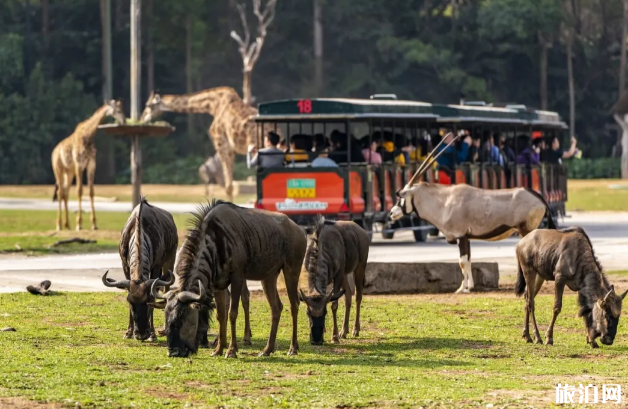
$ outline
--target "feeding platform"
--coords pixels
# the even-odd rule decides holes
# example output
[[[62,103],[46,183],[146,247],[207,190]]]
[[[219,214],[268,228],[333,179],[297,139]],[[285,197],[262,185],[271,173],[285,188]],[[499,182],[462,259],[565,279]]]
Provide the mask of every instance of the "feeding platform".
[[[152,123],[147,123],[141,122],[133,123],[127,120],[126,124],[120,124],[116,123],[99,125],[99,129],[110,135],[121,136],[133,136],[162,137],[166,136],[176,129],[168,123],[163,121]]]
[[[141,196],[141,186],[142,166],[140,138],[145,137],[165,137],[176,129],[166,122],[162,121],[151,123],[141,122],[133,119],[129,120],[127,119],[124,124],[117,123],[100,125],[98,128],[107,134],[117,136],[127,136],[131,137],[131,181],[133,188],[132,195],[134,208],[139,204]]]

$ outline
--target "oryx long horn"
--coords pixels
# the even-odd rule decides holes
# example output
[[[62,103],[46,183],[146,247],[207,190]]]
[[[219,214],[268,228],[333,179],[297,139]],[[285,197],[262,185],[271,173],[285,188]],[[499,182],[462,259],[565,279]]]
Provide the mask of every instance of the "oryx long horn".
[[[106,287],[122,289],[127,289],[127,291],[130,287],[130,280],[118,281],[107,277],[109,270],[107,270],[105,274],[102,277],[102,281],[103,283]]]
[[[406,186],[412,186],[421,175],[437,160],[439,156],[443,154],[447,148],[457,140],[462,135],[458,135],[453,138],[451,142],[446,145],[445,148],[440,151],[437,155],[432,158],[433,154],[444,141],[447,136],[447,134],[436,147],[430,153],[421,166],[413,176]]]
[[[199,293],[198,295],[190,291],[186,291],[180,292],[177,296],[180,302],[184,303],[193,302],[198,302],[204,299],[206,295],[204,287],[201,281],[198,279],[199,285]]]
[[[419,169],[417,169],[417,172],[421,172],[426,166],[426,165],[433,156],[437,150],[442,144],[445,140],[450,134],[453,135],[453,134],[454,133],[450,132],[446,135],[445,135],[437,145],[437,146],[432,149],[428,154],[423,162],[419,167]]]

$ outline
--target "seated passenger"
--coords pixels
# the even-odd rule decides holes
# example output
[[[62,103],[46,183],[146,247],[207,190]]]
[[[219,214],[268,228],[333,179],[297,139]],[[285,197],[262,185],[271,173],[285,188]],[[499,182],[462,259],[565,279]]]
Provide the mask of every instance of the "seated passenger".
[[[284,164],[284,158],[283,151],[277,147],[280,138],[278,134],[271,131],[265,136],[264,140],[265,148],[259,150],[259,153],[254,145],[249,145],[247,155],[247,166],[249,169],[253,166],[257,166],[259,168],[282,167]],[[252,154],[256,155],[251,159]],[[262,156],[258,154],[262,152]]]
[[[304,162],[308,162],[309,158],[306,148],[307,148],[307,136],[300,134],[296,134],[291,137],[290,146],[290,151],[285,156],[285,160],[287,163]]]
[[[378,143],[374,139],[371,143],[370,149],[367,147],[362,150],[362,154],[366,162],[371,165],[378,166],[382,165],[382,160],[381,156],[377,151]],[[368,137],[366,142],[368,143]]]
[[[474,134],[472,137],[472,143],[469,149],[468,154],[467,161],[473,163],[478,163],[482,161],[481,152],[481,140],[480,135]]]
[[[445,149],[445,146],[450,143],[453,138],[453,134],[448,133],[443,143],[435,153],[435,155],[445,150],[443,154],[439,156],[437,160],[439,167],[446,167],[450,169],[454,169],[454,157],[455,159],[455,163],[461,163],[466,161],[468,156],[469,147],[471,143],[471,136],[466,136],[459,146],[460,147],[450,146]]]
[[[325,150],[320,151],[317,158],[316,157],[312,163],[312,167],[338,167],[338,164],[336,162],[329,158],[328,149],[323,149]]]
[[[528,166],[535,165],[539,164],[539,156],[540,148],[537,144],[534,148],[530,146],[529,139],[528,135],[519,135],[517,143],[518,143],[518,148],[517,150],[519,153],[516,158],[516,164],[523,164]]]
[[[394,137],[392,133],[385,131],[383,142],[379,148],[379,152],[384,162],[393,162],[405,165],[406,161],[403,152],[395,147],[394,141]]]
[[[328,156],[337,163],[347,163],[348,161],[349,150],[351,150],[351,163],[360,163],[365,161],[361,151],[359,143],[355,137],[351,136],[351,142],[350,146],[347,146],[347,134],[336,130],[333,130],[330,136],[331,147],[331,151]]]
[[[315,152],[320,152],[328,148],[329,148],[329,143],[326,137],[322,134],[318,133],[313,136],[313,144],[312,151]]]

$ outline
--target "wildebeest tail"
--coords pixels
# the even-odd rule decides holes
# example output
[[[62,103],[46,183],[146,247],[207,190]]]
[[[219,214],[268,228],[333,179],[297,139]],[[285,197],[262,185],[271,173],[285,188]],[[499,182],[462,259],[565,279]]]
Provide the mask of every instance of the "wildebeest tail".
[[[551,212],[548,204],[544,197],[539,193],[535,191],[532,189],[526,187],[525,189],[530,193],[542,201],[546,208],[546,216],[548,220],[548,228],[551,229],[557,229],[557,225],[556,225],[554,220],[551,216]]]
[[[134,245],[135,249],[135,253],[138,258],[138,262],[142,263],[141,262],[141,249],[142,245],[141,241],[142,239],[141,224],[141,215],[143,206],[146,204],[146,199],[142,196],[139,204],[135,219],[135,240]]]
[[[526,287],[526,283],[520,263],[518,261],[518,268],[517,279],[515,285],[515,293],[518,297],[519,296],[523,295],[524,292]]]
[[[58,200],[58,195],[59,185],[57,184],[55,184],[55,187],[52,200],[54,202]]]

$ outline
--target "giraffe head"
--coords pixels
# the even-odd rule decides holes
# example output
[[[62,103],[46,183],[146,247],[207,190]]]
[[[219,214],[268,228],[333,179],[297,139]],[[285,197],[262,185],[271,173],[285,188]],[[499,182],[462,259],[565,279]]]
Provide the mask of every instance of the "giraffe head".
[[[152,91],[148,99],[144,110],[141,116],[140,120],[143,122],[149,122],[153,120],[159,116],[165,110],[162,103],[162,99],[160,94]]]
[[[106,116],[110,116],[114,118],[118,123],[123,124],[125,123],[126,119],[123,108],[121,100],[115,100],[111,100],[106,102],[105,104],[107,108],[106,111]]]

